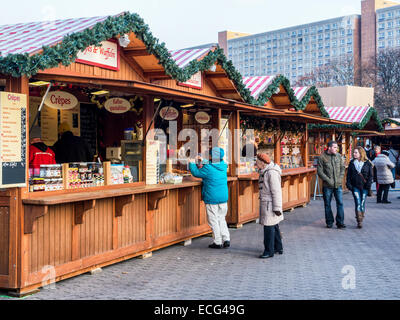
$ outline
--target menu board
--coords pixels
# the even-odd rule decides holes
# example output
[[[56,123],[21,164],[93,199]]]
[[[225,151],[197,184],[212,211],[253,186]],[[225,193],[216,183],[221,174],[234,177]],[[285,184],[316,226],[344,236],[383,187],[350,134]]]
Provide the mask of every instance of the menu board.
[[[0,188],[26,187],[26,121],[27,99],[26,95],[6,92],[1,92],[0,95],[0,177]]]
[[[42,140],[46,145],[51,146],[52,146],[57,142],[58,138],[58,110],[48,107],[44,105],[41,112],[41,128]],[[30,108],[32,107],[30,104]]]
[[[64,122],[68,123],[72,133],[76,136],[81,136],[80,127],[80,105],[78,102],[78,104],[75,108],[67,110],[60,110],[60,123],[64,123]]]
[[[159,154],[160,145],[159,141],[157,141],[147,140],[146,149],[146,184],[149,185],[155,185],[159,183],[159,177],[160,157],[160,152]]]
[[[91,104],[86,104],[82,103],[80,106],[80,136],[85,140],[89,147],[92,155],[97,155],[97,124],[98,118],[95,106]]]

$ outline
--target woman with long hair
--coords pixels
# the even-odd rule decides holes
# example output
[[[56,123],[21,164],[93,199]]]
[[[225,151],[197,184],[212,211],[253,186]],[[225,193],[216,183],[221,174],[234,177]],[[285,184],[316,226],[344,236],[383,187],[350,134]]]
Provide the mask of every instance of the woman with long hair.
[[[362,147],[359,146],[354,149],[353,158],[350,163],[348,169],[347,178],[347,182],[346,184],[348,188],[353,194],[355,205],[355,214],[358,228],[362,229],[362,223],[364,219],[365,215],[365,205],[368,193],[368,191],[371,187],[373,180],[373,166],[371,162],[368,158],[365,151]]]

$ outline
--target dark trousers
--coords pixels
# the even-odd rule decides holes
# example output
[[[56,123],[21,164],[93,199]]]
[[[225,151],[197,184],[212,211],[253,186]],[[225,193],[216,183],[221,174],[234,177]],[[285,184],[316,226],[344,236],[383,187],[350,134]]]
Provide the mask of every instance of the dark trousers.
[[[377,194],[377,202],[387,202],[388,200],[388,196],[390,185],[388,184],[380,184],[379,187]],[[382,193],[383,195],[383,200],[382,197]]]
[[[264,239],[265,253],[271,255],[272,257],[275,253],[276,252],[281,251],[284,249],[283,248],[279,224],[278,224],[274,226],[264,226]]]
[[[328,226],[332,226],[335,220],[334,219],[332,210],[331,205],[332,198],[334,195],[336,202],[337,211],[336,220],[336,224],[339,225],[344,225],[344,211],[343,198],[342,187],[336,188],[332,188],[324,187],[323,190],[323,196],[325,209],[325,213],[326,223]]]

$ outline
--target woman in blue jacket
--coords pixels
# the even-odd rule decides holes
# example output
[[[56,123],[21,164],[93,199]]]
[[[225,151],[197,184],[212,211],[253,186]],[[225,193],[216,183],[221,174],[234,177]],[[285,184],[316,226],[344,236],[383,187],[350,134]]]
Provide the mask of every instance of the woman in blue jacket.
[[[190,170],[192,175],[203,180],[202,193],[202,198],[206,205],[206,208],[208,223],[212,229],[214,242],[208,247],[215,249],[230,248],[230,235],[226,220],[226,217],[228,209],[228,200],[229,196],[227,178],[227,172],[228,166],[223,160],[225,154],[223,149],[217,147],[212,149],[210,154],[211,158],[211,162],[205,162],[203,165],[197,166],[195,162],[190,162]],[[197,160],[203,161],[199,156]]]

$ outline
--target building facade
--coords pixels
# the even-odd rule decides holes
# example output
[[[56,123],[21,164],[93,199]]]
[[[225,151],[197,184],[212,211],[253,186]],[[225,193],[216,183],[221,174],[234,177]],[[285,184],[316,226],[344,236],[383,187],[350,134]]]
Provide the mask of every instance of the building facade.
[[[359,15],[346,16],[273,31],[269,32],[231,39],[227,41],[227,56],[244,76],[283,74],[293,82],[318,67],[328,63],[332,60],[359,57],[360,53],[360,43],[359,39],[360,19]]]
[[[376,57],[377,50],[400,46],[400,4],[395,2],[383,0],[362,0],[361,5],[361,15],[355,14],[257,34],[249,35],[227,31],[219,32],[219,46],[224,49],[227,56],[244,76],[254,76],[283,74],[293,83],[317,68],[335,61],[353,61],[355,74],[360,69],[362,64]]]

